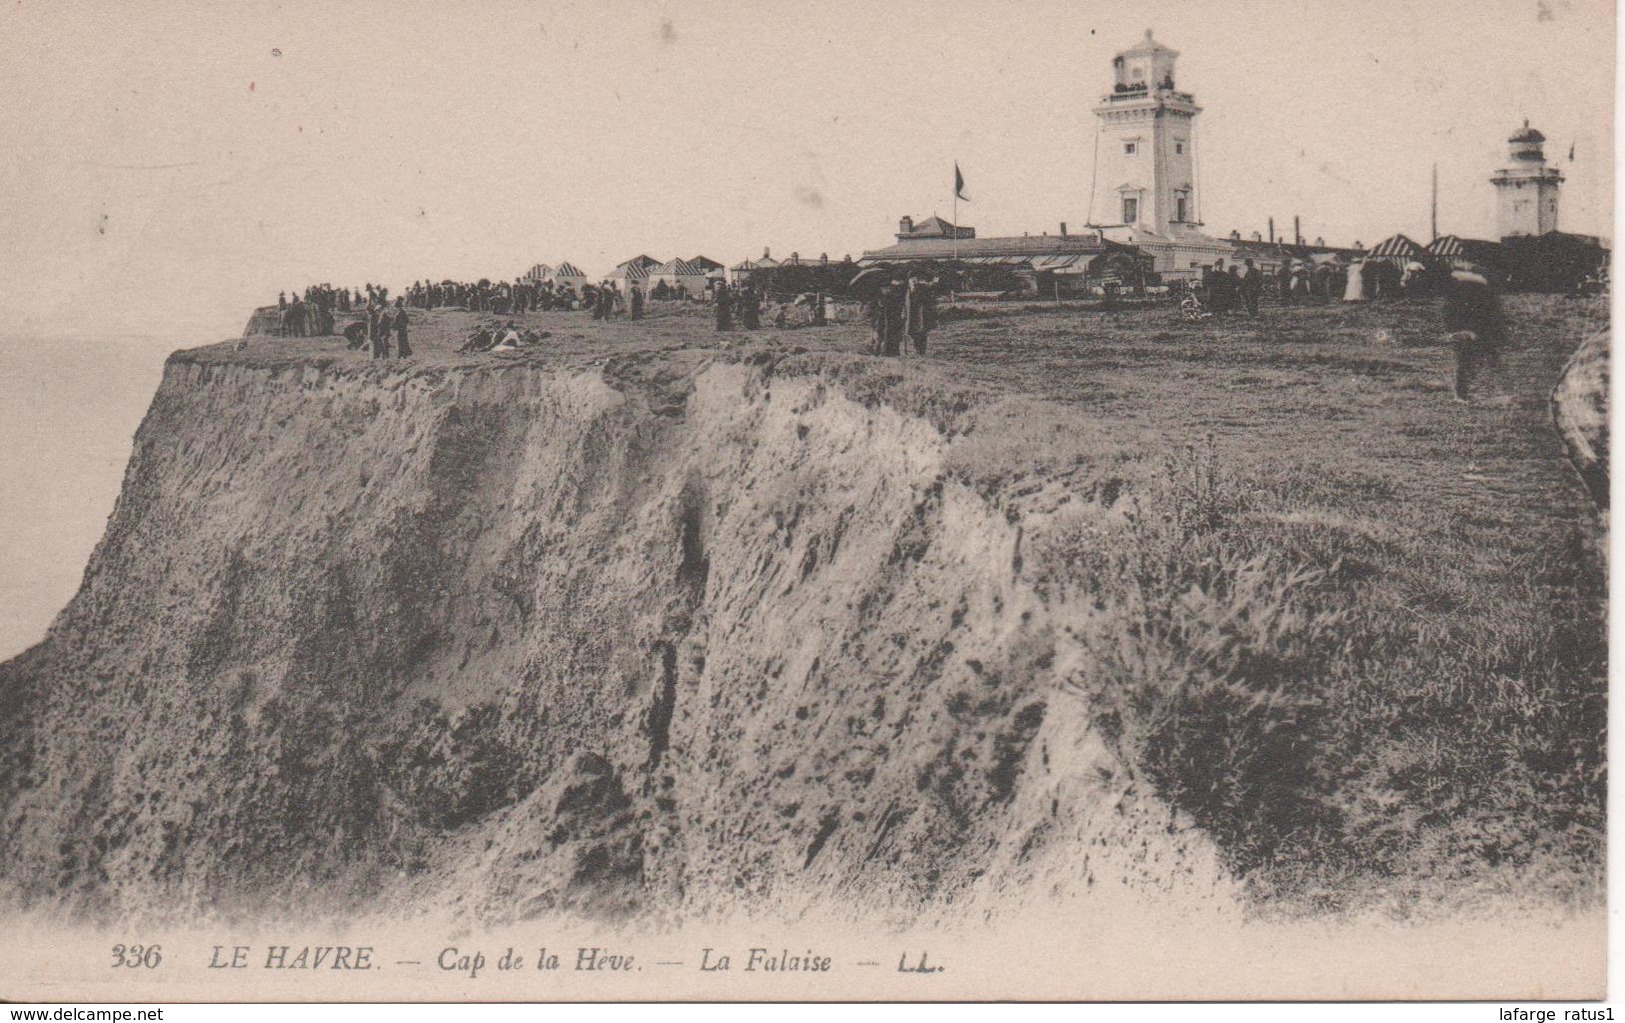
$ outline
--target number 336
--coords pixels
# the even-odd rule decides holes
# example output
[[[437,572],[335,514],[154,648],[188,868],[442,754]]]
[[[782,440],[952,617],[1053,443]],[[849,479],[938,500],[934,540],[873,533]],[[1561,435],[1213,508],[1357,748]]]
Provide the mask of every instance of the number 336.
[[[156,944],[148,945],[135,944],[126,946],[120,943],[112,948],[113,959],[112,968],[123,967],[133,969],[140,968],[153,969],[159,966],[162,960],[161,946]]]

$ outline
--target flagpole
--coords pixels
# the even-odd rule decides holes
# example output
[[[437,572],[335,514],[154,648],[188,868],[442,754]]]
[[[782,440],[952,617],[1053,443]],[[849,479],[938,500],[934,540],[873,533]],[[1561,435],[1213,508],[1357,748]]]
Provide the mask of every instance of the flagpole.
[[[956,306],[958,262],[958,250],[959,230],[957,208],[959,197],[958,169],[956,162],[953,189],[952,260],[950,284],[950,306]]]

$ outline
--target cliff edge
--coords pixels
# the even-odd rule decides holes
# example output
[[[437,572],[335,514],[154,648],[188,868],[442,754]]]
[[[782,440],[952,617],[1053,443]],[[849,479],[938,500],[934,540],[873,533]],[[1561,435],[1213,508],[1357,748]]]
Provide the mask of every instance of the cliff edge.
[[[2,668],[7,758],[0,860],[25,901],[63,901],[89,914],[445,906],[490,921],[568,910],[597,916],[730,909],[754,901],[783,914],[831,897],[906,918],[984,890],[1084,891],[1103,884],[1210,892],[1226,883],[1210,843],[1157,802],[1094,730],[1082,699],[1058,683],[1066,645],[1056,610],[1022,573],[1023,518],[953,474],[950,439],[927,418],[845,394],[840,367],[770,351],[728,361],[697,351],[666,351],[578,366],[259,365],[216,355],[176,354],[138,436],[121,498],[78,594],[43,644]]]

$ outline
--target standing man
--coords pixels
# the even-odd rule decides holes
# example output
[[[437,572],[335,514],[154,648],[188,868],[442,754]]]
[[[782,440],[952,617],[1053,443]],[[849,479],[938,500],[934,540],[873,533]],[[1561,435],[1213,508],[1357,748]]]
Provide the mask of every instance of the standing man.
[[[1263,283],[1262,274],[1254,264],[1253,259],[1246,259],[1245,263],[1246,269],[1241,279],[1240,288],[1242,298],[1249,316],[1256,318],[1259,314],[1259,306]]]
[[[882,293],[883,339],[883,354],[889,356],[898,356],[902,354],[902,343],[906,328],[908,296],[905,281],[893,280]]]
[[[715,294],[716,331],[732,331],[732,311],[733,295],[725,284],[718,287]]]
[[[368,301],[367,314],[369,328],[370,354],[374,360],[388,357],[388,342],[387,331],[389,327],[388,314],[378,306],[376,298]]]
[[[873,332],[872,349],[875,355],[885,354],[885,311],[890,292],[889,285],[879,287],[865,309]]]
[[[1243,309],[1244,301],[1243,279],[1240,266],[1232,264],[1227,273],[1229,279],[1226,286],[1230,297],[1230,310],[1239,312]]]
[[[641,320],[643,316],[644,302],[642,291],[635,283],[629,283],[629,318],[634,321]]]
[[[927,282],[911,277],[908,282],[906,292],[906,332],[913,341],[916,354],[922,355],[926,354],[928,334],[936,326],[936,315],[934,291],[935,281]]]
[[[1276,276],[1280,305],[1289,306],[1293,304],[1292,285],[1292,276],[1291,259],[1284,259],[1277,271]]]
[[[407,358],[413,354],[408,339],[408,326],[409,322],[407,310],[403,307],[401,299],[397,298],[394,325],[396,337],[396,355],[401,358]]]

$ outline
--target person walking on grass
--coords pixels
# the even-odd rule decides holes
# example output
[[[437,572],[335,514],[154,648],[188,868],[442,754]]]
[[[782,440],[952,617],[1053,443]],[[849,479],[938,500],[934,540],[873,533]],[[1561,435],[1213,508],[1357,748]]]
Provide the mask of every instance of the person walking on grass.
[[[1508,339],[1506,319],[1499,298],[1484,276],[1476,268],[1454,271],[1448,280],[1442,312],[1444,329],[1455,356],[1454,398],[1458,401],[1469,402],[1473,383],[1485,369],[1499,368],[1502,350]]]

